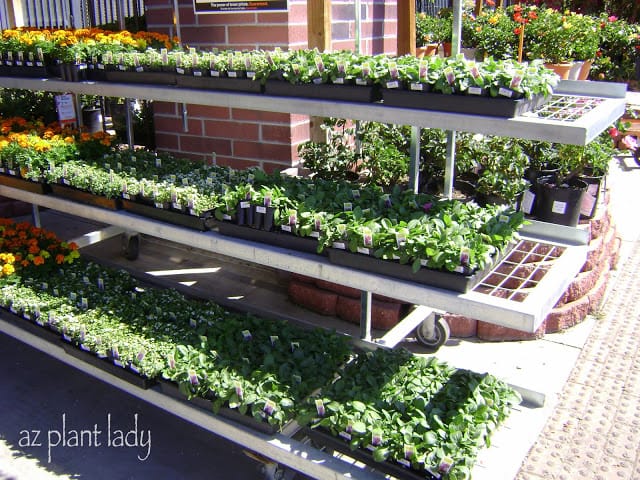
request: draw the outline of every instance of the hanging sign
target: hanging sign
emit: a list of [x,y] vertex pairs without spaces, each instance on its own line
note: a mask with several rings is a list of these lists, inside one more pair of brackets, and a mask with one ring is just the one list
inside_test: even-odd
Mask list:
[[210,0],[194,0],[194,10],[196,14],[222,13],[233,12],[275,11],[288,11],[287,0],[272,0],[250,1],[232,1]]
[[64,94],[60,95],[55,95],[55,103],[58,116],[59,123],[63,126],[73,124],[77,124],[77,120],[74,102],[74,98],[72,94]]

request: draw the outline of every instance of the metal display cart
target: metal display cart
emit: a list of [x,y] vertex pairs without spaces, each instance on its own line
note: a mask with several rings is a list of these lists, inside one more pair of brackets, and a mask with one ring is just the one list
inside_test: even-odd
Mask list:
[[[522,241],[515,247],[521,260],[536,256],[536,268],[525,278],[520,277],[518,263],[508,259],[501,262],[477,285],[468,293],[459,293],[331,264],[322,257],[225,236],[213,231],[199,232],[121,211],[105,210],[49,195],[43,195],[0,185],[0,195],[111,225],[108,235],[130,232],[137,232],[235,258],[359,289],[366,285],[362,295],[363,306],[368,305],[372,294],[379,294],[419,306],[381,339],[371,339],[370,313],[366,311],[361,320],[361,338],[353,340],[363,347],[395,346],[417,327],[423,329],[422,334],[428,339],[438,327],[433,321],[424,323],[433,311],[447,311],[527,332],[535,332],[585,262],[587,253],[588,234],[586,230],[532,221],[521,233]],[[140,99],[344,118],[473,132],[581,145],[587,144],[624,113],[626,89],[625,85],[563,81],[550,103],[538,110],[515,118],[501,118],[392,107],[377,103],[367,104],[277,97],[261,94],[207,91],[170,87],[89,82],[70,83],[57,80],[0,77],[0,87]],[[384,478],[369,468],[346,463],[295,438],[296,428],[272,436],[261,434],[165,396],[153,390],[141,390],[48,346],[40,339],[0,319],[0,330],[115,386],[268,458],[269,470],[273,473],[279,464],[316,478],[335,478],[346,475],[356,478]]]

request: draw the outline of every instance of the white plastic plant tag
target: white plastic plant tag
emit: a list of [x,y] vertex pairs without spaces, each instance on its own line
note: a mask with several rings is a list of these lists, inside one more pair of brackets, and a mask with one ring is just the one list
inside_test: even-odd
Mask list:
[[554,201],[552,205],[552,212],[558,214],[565,214],[567,206],[567,202]]
[[524,192],[522,200],[521,207],[524,213],[527,214],[531,214],[532,212],[533,206],[536,196],[534,193],[529,190],[528,190]]

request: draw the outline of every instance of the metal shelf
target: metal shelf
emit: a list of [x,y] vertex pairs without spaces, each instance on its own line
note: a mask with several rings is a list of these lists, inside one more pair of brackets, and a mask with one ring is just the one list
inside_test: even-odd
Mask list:
[[385,106],[381,103],[366,103],[341,102],[225,91],[209,91],[166,86],[121,84],[106,82],[66,82],[59,80],[10,77],[0,77],[0,87],[19,89],[25,89],[161,101],[286,113],[365,120],[430,128],[523,138],[561,143],[584,145],[592,140],[625,112],[626,85],[617,83],[562,81],[557,89],[555,97],[571,96],[592,104],[593,108],[580,111],[576,117],[569,120],[556,117],[547,118],[535,112],[512,118],[460,114]]
[[20,200],[107,224],[250,262],[296,273],[359,289],[365,284],[368,291],[417,305],[424,305],[434,309],[469,316],[477,319],[527,332],[534,332],[542,322],[585,262],[587,253],[586,231],[535,222],[523,231],[522,237],[535,243],[551,243],[561,246],[562,253],[553,258],[545,267],[545,275],[537,279],[535,288],[527,290],[526,298],[508,299],[489,294],[484,289],[478,288],[466,293],[459,293],[331,264],[324,257],[285,249],[225,236],[213,231],[203,232],[168,224],[127,212],[109,210],[74,202],[50,195],[42,195],[0,185],[0,195]]

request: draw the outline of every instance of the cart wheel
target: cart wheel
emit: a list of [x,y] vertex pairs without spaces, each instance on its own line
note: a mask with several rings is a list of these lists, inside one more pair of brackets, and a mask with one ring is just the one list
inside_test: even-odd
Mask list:
[[122,242],[121,247],[122,254],[126,259],[131,260],[136,260],[139,254],[140,240],[140,235],[136,233],[132,234],[124,233],[122,236]]
[[421,323],[416,329],[416,336],[419,342],[433,352],[437,351],[438,349],[448,341],[450,334],[450,329],[448,323],[438,314],[434,320],[433,337],[427,337],[429,330],[428,325],[425,323],[432,320],[428,319]]
[[640,166],[640,147],[639,148],[635,148],[637,149],[634,151],[634,158],[637,165]]

